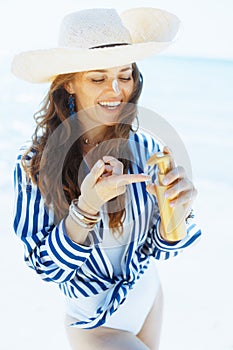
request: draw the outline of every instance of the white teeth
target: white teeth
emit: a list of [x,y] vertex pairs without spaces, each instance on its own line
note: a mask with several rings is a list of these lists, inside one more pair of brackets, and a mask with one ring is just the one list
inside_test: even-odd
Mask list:
[[109,102],[105,101],[107,102],[103,101],[105,102],[100,102],[98,103],[102,106],[115,107],[116,107],[120,105],[122,103],[119,101],[111,102]]

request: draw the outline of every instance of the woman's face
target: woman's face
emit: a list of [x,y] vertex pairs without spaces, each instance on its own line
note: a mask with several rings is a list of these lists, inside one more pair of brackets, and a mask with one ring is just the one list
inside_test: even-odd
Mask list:
[[76,105],[77,111],[85,110],[88,115],[88,121],[85,117],[85,124],[90,124],[94,121],[106,125],[112,125],[116,122],[123,103],[128,102],[133,91],[134,85],[132,74],[132,64],[108,69],[96,70],[78,73],[75,74],[74,80],[69,83],[66,87],[67,91],[72,94],[75,94],[76,98]]

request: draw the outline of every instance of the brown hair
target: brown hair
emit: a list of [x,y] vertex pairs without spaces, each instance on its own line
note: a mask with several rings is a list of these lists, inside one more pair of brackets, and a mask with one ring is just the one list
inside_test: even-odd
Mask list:
[[[55,213],[55,221],[59,221],[67,214],[69,205],[72,199],[77,198],[80,194],[80,188],[81,182],[86,173],[83,166],[83,158],[80,138],[77,138],[78,118],[70,118],[69,103],[69,94],[64,87],[66,83],[70,82],[74,77],[75,73],[58,75],[51,85],[48,93],[43,102],[42,108],[34,115],[37,125],[35,131],[32,137],[32,145],[25,153],[22,158],[22,165],[28,177],[38,186],[47,206],[52,205]],[[109,141],[92,150],[91,155],[93,163],[104,155],[111,155],[116,157],[122,161],[124,165],[124,173],[127,173],[130,167],[130,154],[129,147],[127,142],[133,121],[137,115],[137,109],[136,105],[141,93],[143,81],[142,76],[138,69],[137,65],[132,63],[133,71],[134,88],[128,104],[124,107],[120,123],[113,126],[108,127],[103,139]],[[121,195],[114,200],[108,202],[109,227],[120,233],[125,214],[124,204],[125,200],[125,195]],[[34,154],[29,163],[28,161],[28,155],[32,150]],[[114,201],[114,211],[111,207]]]

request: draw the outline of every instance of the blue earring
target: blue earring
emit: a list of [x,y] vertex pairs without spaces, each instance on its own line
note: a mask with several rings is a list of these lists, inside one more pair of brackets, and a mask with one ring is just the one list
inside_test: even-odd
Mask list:
[[70,115],[71,118],[74,119],[74,114],[76,113],[75,110],[75,99],[74,95],[70,94],[68,100],[68,104]]

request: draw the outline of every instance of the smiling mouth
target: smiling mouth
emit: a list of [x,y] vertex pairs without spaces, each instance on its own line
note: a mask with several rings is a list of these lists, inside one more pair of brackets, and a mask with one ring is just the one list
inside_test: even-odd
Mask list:
[[100,106],[109,110],[114,110],[118,108],[121,104],[121,101],[103,101],[98,103]]

